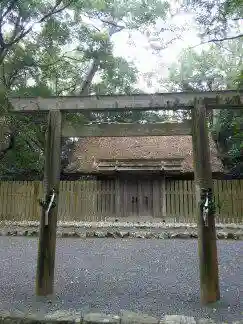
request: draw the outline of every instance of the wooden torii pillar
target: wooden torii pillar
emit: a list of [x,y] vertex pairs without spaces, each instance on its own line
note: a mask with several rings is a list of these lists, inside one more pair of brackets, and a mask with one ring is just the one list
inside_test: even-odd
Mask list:
[[57,221],[60,175],[61,140],[61,123],[62,123],[60,110],[49,110],[48,125],[46,134],[45,157],[44,184],[45,200],[42,204],[42,210],[40,222],[40,227],[39,242],[37,262],[36,283],[36,292],[37,296],[47,296],[53,294],[55,262],[56,242],[56,233]]
[[192,108],[192,135],[194,163],[194,176],[196,199],[196,208],[198,224],[198,244],[200,276],[201,296],[201,302],[205,304],[216,301],[220,299],[217,252],[215,221],[215,212],[213,194],[213,184],[211,163],[209,137],[208,127],[206,117],[206,109],[202,100],[195,100],[195,105],[193,110]]
[[[46,143],[45,188],[45,201],[42,205],[43,209],[40,225],[40,234],[38,255],[36,289],[37,295],[47,296],[53,293],[55,257],[59,180],[60,174],[60,155],[61,133],[65,136],[147,136],[182,135],[190,135],[191,131],[185,123],[180,126],[176,125],[168,125],[161,123],[143,125],[139,124],[107,125],[92,125],[79,129],[75,128],[71,125],[61,125],[61,111],[78,112],[86,111],[129,110],[179,110],[183,109],[192,110],[192,129],[195,176],[199,239],[198,241],[200,274],[201,296],[202,303],[216,302],[220,297],[218,279],[218,271],[216,237],[213,201],[211,164],[210,159],[208,133],[206,121],[206,110],[202,100],[195,100],[195,98],[206,98],[214,101],[219,95],[224,104],[214,103],[210,108],[224,109],[243,108],[243,93],[238,91],[230,90],[229,91],[180,93],[148,94],[106,96],[72,97],[42,98],[11,98],[11,103],[16,111],[49,111],[48,128]],[[236,97],[236,102],[229,103],[227,99]]]

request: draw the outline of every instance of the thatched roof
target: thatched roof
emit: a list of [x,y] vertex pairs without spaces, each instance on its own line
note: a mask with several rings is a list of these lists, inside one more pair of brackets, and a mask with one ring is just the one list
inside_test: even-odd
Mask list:
[[[117,170],[152,170],[174,170],[184,173],[189,172],[193,172],[193,163],[192,140],[191,136],[156,136],[150,137],[92,137],[80,138],[76,145],[71,162],[65,172],[72,173],[88,173]],[[222,162],[218,157],[216,146],[213,140],[210,137],[210,145],[212,168],[212,172],[223,172]]]

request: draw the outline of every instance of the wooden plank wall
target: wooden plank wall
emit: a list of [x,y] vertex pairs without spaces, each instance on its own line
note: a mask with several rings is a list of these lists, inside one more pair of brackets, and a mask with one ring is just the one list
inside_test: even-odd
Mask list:
[[[216,209],[216,223],[243,223],[243,180],[214,180],[214,190]],[[197,222],[194,211],[195,209],[195,202],[194,181],[166,180],[166,217],[177,222]]]
[[41,182],[33,181],[19,181],[9,182],[5,181],[0,183],[0,221],[6,220],[9,221],[13,220],[17,221],[32,220],[39,220],[40,214],[40,208],[37,200],[43,197],[43,187]]
[[[83,180],[81,181],[62,181],[60,186],[59,221],[98,221],[107,218],[119,218],[119,214],[123,215],[127,214],[118,210],[119,205],[116,193],[122,191],[115,180]],[[20,221],[29,220],[34,221],[40,219],[40,208],[38,203],[38,199],[43,197],[43,187],[41,182],[34,181],[12,182],[2,181],[0,184],[0,221]],[[154,215],[166,221],[179,222],[196,222],[195,213],[195,204],[194,181],[170,180],[166,180],[166,182],[156,180],[156,187],[159,187],[157,191],[161,195],[160,208],[156,208],[154,200]],[[243,223],[243,180],[214,180],[214,188],[216,207],[216,223]],[[125,208],[125,204],[121,204],[121,208]],[[121,219],[125,220],[124,215]]]
[[82,220],[87,221],[98,221],[103,219],[107,217],[114,217],[115,211],[115,181],[109,180],[104,181],[88,180],[83,180],[81,181],[62,181],[60,188],[59,215],[59,221],[78,221]]
[[167,180],[165,186],[166,194],[166,217],[175,222],[196,222],[195,213],[194,214],[195,205],[194,181]]

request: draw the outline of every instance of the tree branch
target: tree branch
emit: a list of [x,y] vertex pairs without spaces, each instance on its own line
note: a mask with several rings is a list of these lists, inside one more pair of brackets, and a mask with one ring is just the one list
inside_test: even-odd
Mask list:
[[1,68],[2,76],[2,80],[5,87],[6,87],[7,83],[5,69],[5,64],[4,63],[0,66]]
[[11,39],[9,43],[10,44],[11,44],[13,40],[14,40],[18,33],[18,28],[20,27],[19,22],[20,24],[21,17],[20,13],[19,13],[16,21],[15,24]]
[[81,87],[80,95],[88,95],[89,87],[93,79],[96,72],[98,71],[99,67],[99,61],[98,59],[94,59],[84,80]]
[[32,24],[29,28],[21,33],[20,34],[17,38],[8,44],[9,45],[11,46],[15,44],[25,37],[28,34],[32,31],[33,27],[37,24],[39,24],[43,22],[53,15],[58,13],[62,11],[71,5],[74,1],[75,0],[70,0],[67,4],[62,7],[58,9],[57,9],[60,4],[62,1],[63,0],[58,0],[53,8],[46,14],[40,19]]
[[3,37],[2,28],[2,19],[0,16],[0,47],[4,48],[5,45]]
[[217,39],[218,38],[214,39],[213,39],[201,42],[200,44],[195,45],[189,48],[192,49],[205,44],[211,43],[224,42],[222,41],[232,40],[236,39],[241,38],[243,37],[243,33],[235,36],[228,37]]
[[18,0],[12,0],[5,12],[1,11],[0,16],[0,45],[3,49],[6,45],[4,41],[2,30],[3,22],[4,18],[7,16],[14,7],[16,4]]
[[82,62],[82,58],[78,59],[80,58],[78,58],[67,56],[63,56],[63,58],[67,58],[67,59],[81,63]]
[[3,20],[14,7],[16,3],[17,5],[18,0],[12,0],[5,12],[1,14],[1,17],[0,18],[2,22]]
[[14,148],[15,144],[15,135],[16,134],[12,133],[10,135],[9,145],[4,149],[0,151],[0,160],[2,160],[7,153],[9,151]]
[[[112,34],[113,34],[122,30],[125,29],[125,26],[121,26],[114,22],[114,21],[102,19],[103,18],[99,18],[100,21],[113,27],[111,30],[110,29],[111,33]],[[114,31],[113,31],[113,28],[115,28],[118,30]]]
[[[97,58],[94,58],[92,63],[85,78],[82,83],[80,94],[81,95],[88,95],[90,86],[93,79],[95,75],[99,68],[100,64],[100,60],[97,56]],[[110,37],[116,33],[126,28],[124,26],[120,26],[118,25],[114,22],[110,20],[109,21],[104,19],[99,18],[104,23],[109,24],[110,26],[108,33]]]
[[220,42],[228,40],[232,40],[237,39],[243,37],[243,33],[235,36],[227,37],[219,39],[212,39],[208,41],[209,43],[212,42]]
[[54,6],[50,11],[24,31],[24,26],[20,27],[23,28],[18,37],[16,37],[18,33],[17,30],[19,26],[19,22],[21,18],[19,14],[15,27],[11,41],[6,44],[4,41],[2,33],[2,25],[3,17],[4,17],[11,11],[18,0],[12,0],[11,4],[9,6],[5,12],[0,17],[0,63],[1,65],[9,49],[12,46],[17,43],[32,31],[33,27],[37,24],[39,24],[43,22],[53,15],[58,13],[69,7],[71,4],[75,2],[75,0],[71,0],[65,5],[60,8],[57,7],[61,4],[62,0],[57,0],[55,5]]
[[18,74],[21,69],[19,70],[14,69],[16,70],[12,71],[12,73],[8,78],[8,82],[6,82],[6,86],[9,90],[14,81],[18,76]]
[[67,87],[62,89],[57,92],[57,96],[59,96],[63,93],[61,92],[67,91],[71,89],[74,91],[76,87],[77,83],[76,85],[76,81],[75,83]]
[[30,136],[29,138],[25,138],[24,140],[31,150],[36,151],[36,150],[43,151],[44,151],[44,146],[43,148],[42,143],[40,143],[32,138]]

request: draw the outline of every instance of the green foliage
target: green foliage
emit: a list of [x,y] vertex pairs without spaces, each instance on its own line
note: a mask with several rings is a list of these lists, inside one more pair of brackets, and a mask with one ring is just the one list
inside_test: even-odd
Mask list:
[[[162,18],[166,17],[169,7],[169,1],[152,0],[137,0],[133,1],[129,0],[110,0],[106,1],[102,0],[92,1],[92,6],[90,2],[84,3],[85,11],[89,16],[107,20],[109,20],[109,22],[111,17],[117,22],[119,22],[128,28],[132,28],[139,29],[145,25],[154,23],[158,17]],[[79,6],[80,9],[79,2],[73,6]]]
[[[14,177],[18,175],[39,175],[43,173],[44,151],[44,135],[46,124],[46,116],[11,115],[8,96],[22,96],[29,97],[34,96],[47,97],[51,95],[82,95],[90,93],[100,93],[105,94],[118,93],[130,93],[138,90],[134,87],[137,72],[133,65],[118,57],[114,57],[112,52],[113,48],[112,36],[125,29],[129,31],[135,29],[143,32],[147,25],[155,24],[157,17],[164,18],[168,10],[168,2],[159,0],[138,0],[134,1],[128,0],[97,0],[93,1],[85,0],[59,0],[55,1],[43,0],[1,0],[0,8],[0,89],[4,89],[4,96],[0,95],[1,100],[0,105],[5,117],[0,120],[4,125],[0,140],[0,157],[1,161],[0,176]],[[80,114],[67,114],[64,118],[73,123],[78,123],[81,127],[88,117]],[[62,157],[66,163],[72,147],[73,141],[69,139],[63,142],[63,148]]]
[[209,41],[213,42],[218,41],[222,41],[233,38],[243,38],[243,35],[238,25],[241,24],[243,19],[243,9],[242,0],[222,0],[218,1],[206,0],[183,0],[185,10],[189,11],[194,13],[196,20],[198,29],[203,41]]
[[93,90],[97,93],[102,94],[111,94],[122,93],[131,94],[134,89],[134,85],[136,81],[136,75],[137,71],[135,67],[128,63],[123,59],[119,57],[115,58],[111,57],[108,61],[103,63],[104,71],[101,76],[101,81],[93,86]]
[[239,75],[235,81],[235,83],[238,89],[243,90],[243,69],[239,74]]
[[[171,66],[168,80],[166,80],[169,91],[213,91],[225,89],[232,89],[241,88],[243,83],[242,75],[243,65],[243,51],[242,53],[243,40],[239,39],[225,42],[224,47],[211,45],[208,50],[202,50],[201,52],[191,49],[182,52],[177,63],[175,63]],[[218,147],[223,162],[227,170],[235,176],[243,175],[243,111],[223,110],[218,113],[214,111],[213,122],[211,125],[211,129]]]
[[37,85],[33,86],[27,86],[25,87],[21,86],[13,92],[14,96],[25,97],[41,97],[43,98],[48,97],[52,95],[52,92],[50,88],[49,88],[44,84],[40,83],[37,87]]
[[214,136],[218,144],[219,149],[224,163],[229,172],[234,176],[243,176],[243,110],[238,111],[228,110],[221,110],[212,129]]
[[[224,4],[225,8],[226,15],[243,14],[243,0],[226,0]],[[239,15],[238,17],[242,17],[241,18],[243,17]]]
[[170,90],[184,90],[209,91],[222,90],[228,88],[232,89],[236,87],[235,82],[241,68],[243,68],[243,54],[242,50],[243,44],[243,40],[236,40],[230,41],[224,44],[224,47],[212,45],[206,50],[199,52],[194,49],[187,49],[182,52],[177,62],[171,65],[169,73],[169,77],[167,81],[167,85]]
[[[36,33],[35,29],[36,25],[46,24],[50,27],[53,27],[53,37],[58,37],[59,41],[60,31],[67,33],[66,29],[64,27],[60,22],[61,18],[63,18],[62,11],[74,1],[70,0],[58,0],[53,3],[47,0],[2,0],[0,4],[0,32],[0,65],[14,45],[18,44],[25,39],[29,38],[30,39],[35,37]],[[53,19],[54,16],[60,18],[59,22]],[[9,28],[5,29],[6,24]],[[46,28],[41,29],[45,32]]]

